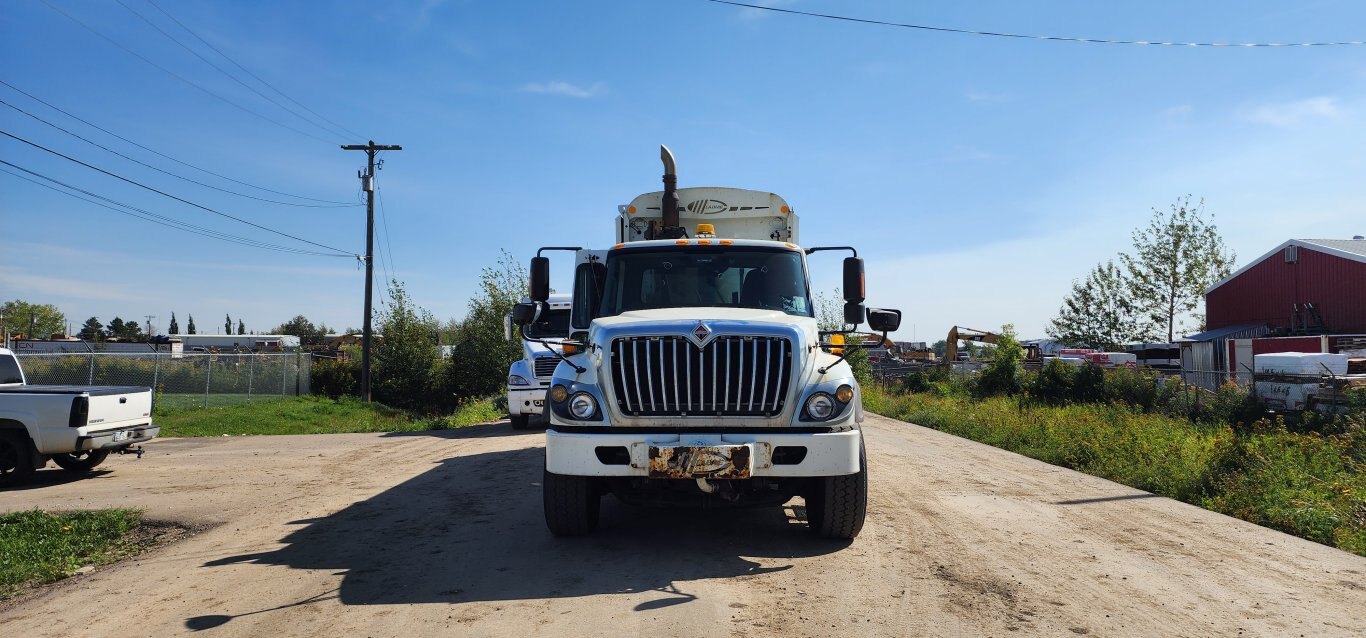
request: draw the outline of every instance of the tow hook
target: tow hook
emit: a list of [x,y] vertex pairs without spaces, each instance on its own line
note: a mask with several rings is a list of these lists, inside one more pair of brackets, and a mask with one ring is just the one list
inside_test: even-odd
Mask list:
[[728,502],[737,502],[739,499],[739,495],[728,482],[713,483],[704,478],[695,479],[699,489],[703,492],[710,495],[715,495]]
[[717,486],[710,483],[706,478],[697,478],[696,481],[699,489],[703,492],[709,494],[715,494],[717,490]]
[[117,452],[120,454],[135,454],[139,460],[145,452],[144,447],[140,445],[135,448],[129,447],[122,448]]

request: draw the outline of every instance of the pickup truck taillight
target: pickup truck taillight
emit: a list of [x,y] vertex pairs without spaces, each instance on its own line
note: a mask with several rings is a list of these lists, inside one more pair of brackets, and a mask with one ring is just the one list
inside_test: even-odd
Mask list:
[[70,416],[69,427],[81,427],[87,424],[89,412],[89,399],[86,395],[73,398]]

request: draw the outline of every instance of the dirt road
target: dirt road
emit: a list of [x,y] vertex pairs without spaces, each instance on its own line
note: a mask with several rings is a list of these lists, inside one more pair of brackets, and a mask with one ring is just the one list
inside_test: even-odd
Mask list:
[[115,457],[102,475],[71,481],[50,469],[29,489],[0,493],[0,510],[133,506],[146,508],[148,517],[214,526],[196,535],[0,608],[0,633],[12,636],[160,636],[198,631],[221,636],[378,636],[450,634],[485,636],[744,635],[964,636],[1073,635],[1116,636],[1366,636],[1366,559],[951,436],[871,415],[866,425],[873,487],[868,525],[852,545],[810,539],[794,508],[736,513],[636,510],[605,500],[601,531],[583,540],[551,538],[542,523],[539,486],[543,436],[496,425],[434,433],[161,440],[140,460]]

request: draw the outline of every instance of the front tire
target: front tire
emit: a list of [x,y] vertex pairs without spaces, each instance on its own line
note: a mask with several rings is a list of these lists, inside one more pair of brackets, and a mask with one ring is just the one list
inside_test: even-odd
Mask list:
[[588,477],[555,474],[545,471],[543,478],[543,491],[544,513],[547,526],[553,535],[561,537],[580,536],[588,534],[596,528],[599,520],[601,496],[596,492],[592,479]]
[[109,455],[109,450],[91,450],[66,453],[53,456],[52,460],[60,467],[65,470],[76,473],[89,472],[102,463]]
[[860,446],[860,471],[850,475],[823,477],[816,479],[815,486],[806,497],[808,521],[811,531],[822,538],[852,540],[860,533],[866,517],[868,489],[868,470],[865,450]]
[[25,434],[15,431],[0,431],[0,487],[8,487],[22,483],[33,473],[34,469],[29,442]]

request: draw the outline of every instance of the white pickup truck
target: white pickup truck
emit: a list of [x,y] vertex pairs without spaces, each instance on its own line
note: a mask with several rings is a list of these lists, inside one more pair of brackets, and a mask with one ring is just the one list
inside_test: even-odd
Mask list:
[[87,472],[102,463],[111,452],[127,450],[130,446],[151,440],[159,434],[159,428],[152,423],[152,390],[145,387],[28,385],[17,357],[8,349],[0,348],[0,487],[18,484],[50,460],[70,472]]

